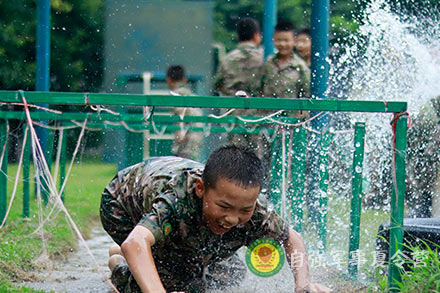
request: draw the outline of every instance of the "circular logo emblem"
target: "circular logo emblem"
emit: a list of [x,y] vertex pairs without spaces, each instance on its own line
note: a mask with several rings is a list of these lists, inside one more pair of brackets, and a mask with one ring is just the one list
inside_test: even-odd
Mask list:
[[163,225],[163,231],[165,236],[167,236],[171,233],[172,229],[172,227],[170,223],[166,222]]
[[268,277],[272,276],[276,274],[280,271],[284,264],[285,255],[284,250],[278,242],[273,239],[269,238],[260,238],[249,245],[246,254],[246,262],[248,267],[251,272],[258,276],[263,277]]

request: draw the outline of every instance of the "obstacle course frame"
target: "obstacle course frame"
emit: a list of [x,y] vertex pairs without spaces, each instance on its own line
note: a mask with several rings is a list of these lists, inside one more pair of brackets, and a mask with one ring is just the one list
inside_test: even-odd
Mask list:
[[[172,96],[129,94],[78,93],[44,92],[0,91],[0,103],[23,103],[24,98],[28,104],[80,105],[87,106],[95,105],[120,106],[147,106],[218,108],[281,110],[327,111],[394,113],[394,118],[392,122],[393,132],[393,178],[394,184],[391,195],[390,240],[389,255],[392,256],[401,250],[405,187],[405,165],[407,134],[407,102],[363,101],[333,100],[329,99],[321,100],[257,98],[194,96]],[[356,249],[356,244],[359,240],[359,235],[355,233],[358,228],[360,216],[360,178],[354,177],[352,187],[353,197],[352,201],[351,218],[350,249]],[[0,178],[0,219],[3,219],[5,213],[6,199],[7,159],[2,162]],[[24,119],[24,113],[13,114],[9,111],[0,111],[0,146],[6,145],[7,119]],[[391,257],[389,267],[389,288],[392,290],[396,288],[396,281],[400,281],[400,270]],[[163,118],[165,123],[167,119],[177,122],[205,122],[210,121],[210,117],[185,117],[181,119],[177,116]],[[365,125],[355,125],[355,143],[361,141],[365,134]],[[65,119],[72,119],[72,115],[85,118],[97,115],[96,120],[102,119],[99,114],[83,113],[66,113]],[[124,116],[115,119],[142,122],[138,115],[124,114]],[[362,164],[362,153],[355,154],[353,165],[354,170]],[[32,112],[33,117],[42,119],[50,113]],[[241,123],[233,117],[225,117],[224,120],[230,123]],[[354,275],[357,271],[357,267],[349,267],[349,271]],[[324,144],[328,143],[328,139],[323,139]],[[216,119],[215,123],[222,122]],[[327,160],[324,156],[321,160]]]

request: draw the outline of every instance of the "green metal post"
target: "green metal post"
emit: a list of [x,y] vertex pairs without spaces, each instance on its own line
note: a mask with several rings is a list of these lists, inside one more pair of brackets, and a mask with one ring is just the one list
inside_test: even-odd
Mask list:
[[397,286],[397,282],[401,281],[400,269],[396,264],[399,260],[396,256],[401,249],[403,238],[403,234],[402,230],[403,224],[404,202],[405,190],[405,167],[407,139],[407,116],[399,114],[395,114],[393,126],[394,135],[393,140],[393,147],[395,168],[392,169],[394,179],[391,198],[390,239],[389,254],[390,262],[388,272],[388,285],[390,291],[400,291]]
[[126,151],[125,155],[126,159],[126,165],[125,167],[135,164],[143,160],[143,145],[144,141],[143,137],[143,133],[134,133],[127,130],[126,133]]
[[352,195],[351,202],[350,225],[349,247],[348,256],[348,271],[350,276],[356,279],[358,271],[358,260],[356,253],[359,248],[360,229],[361,209],[362,177],[362,173],[364,153],[365,131],[365,123],[361,122],[357,122],[355,125],[354,144],[354,149],[352,171]]
[[264,4],[263,25],[263,35],[264,55],[265,59],[270,55],[272,55],[274,51],[274,45],[272,40],[273,36],[273,31],[276,24],[277,18],[277,0],[265,0]]
[[30,131],[26,123],[23,126],[23,131],[25,134],[27,130],[28,132],[27,137],[25,145],[23,152],[23,188],[23,218],[28,218],[30,213],[30,207],[29,203],[30,199],[30,166],[31,144],[31,140]]
[[[61,143],[60,165],[59,186],[60,190],[63,185],[65,180],[66,170],[66,160],[67,156],[66,152],[67,146],[67,137],[66,132],[68,131],[60,130],[60,134],[59,137],[61,137],[61,133],[63,133],[62,138],[63,136],[63,139]],[[62,202],[63,201],[64,202],[65,193],[65,189],[61,195]]]
[[[51,170],[53,152],[53,148],[54,138],[55,131],[51,130],[47,130],[47,136],[45,154],[47,165],[49,169],[49,173]],[[42,190],[41,191],[45,206],[48,202],[50,194],[49,188],[43,178],[41,178],[40,181],[42,186]]]
[[8,140],[7,129],[8,121],[0,118],[0,157],[3,152],[4,147],[4,154],[2,163],[0,167],[1,170],[0,175],[0,223],[2,223],[4,218],[6,214],[7,202],[7,178],[8,156]]
[[303,228],[303,219],[304,197],[305,182],[306,162],[306,153],[307,133],[305,129],[301,127],[293,128],[292,139],[292,154],[291,171],[292,177],[291,182],[288,193],[290,198],[292,199],[291,204],[291,208],[293,220],[293,225],[296,231],[301,232]]
[[319,208],[318,231],[318,235],[320,244],[319,247],[321,251],[326,251],[327,217],[327,205],[328,199],[327,195],[329,180],[328,166],[329,162],[328,155],[329,150],[329,146],[332,135],[328,133],[323,133],[321,137],[321,147],[319,165],[320,182],[319,183],[320,194],[319,197]]

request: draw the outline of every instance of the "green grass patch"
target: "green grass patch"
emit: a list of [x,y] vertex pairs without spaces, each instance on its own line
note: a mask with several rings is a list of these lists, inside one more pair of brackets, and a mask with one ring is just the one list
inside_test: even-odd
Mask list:
[[43,293],[46,292],[41,290],[37,290],[30,288],[24,287],[18,288],[11,285],[8,282],[4,281],[0,281],[0,292],[17,293],[23,293],[27,292],[32,293]]
[[[57,209],[53,214],[50,219],[39,232],[32,234],[39,225],[41,218],[46,218],[51,205],[47,208],[43,207],[43,216],[39,214],[38,202],[34,192],[34,185],[33,178],[30,184],[31,189],[30,202],[30,218],[23,219],[23,198],[22,179],[20,174],[20,181],[12,207],[5,226],[0,232],[0,292],[9,291],[3,289],[8,287],[7,282],[11,281],[32,279],[32,271],[40,269],[41,262],[35,261],[46,255],[52,259],[62,257],[68,250],[77,248],[77,238],[63,212]],[[100,224],[99,217],[99,208],[101,194],[104,188],[114,176],[116,171],[116,166],[112,164],[94,163],[82,163],[73,165],[72,171],[67,183],[64,203],[71,216],[85,238],[88,237],[93,226]],[[8,171],[8,205],[11,197],[17,169],[17,165],[10,165]],[[39,291],[11,291],[15,292],[41,292]],[[16,290],[28,290],[24,288]],[[33,174],[32,167],[30,174]]]

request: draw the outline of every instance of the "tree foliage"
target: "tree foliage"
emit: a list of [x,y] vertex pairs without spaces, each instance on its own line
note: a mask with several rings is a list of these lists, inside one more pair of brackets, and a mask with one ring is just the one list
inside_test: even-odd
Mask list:
[[[103,56],[104,38],[103,29],[105,20],[104,13],[105,0],[51,0],[51,44],[50,89],[56,91],[96,91],[100,88],[103,72]],[[36,0],[17,0],[15,1],[0,1],[0,89],[7,90],[14,90],[18,89],[31,90],[35,89],[35,66],[36,20]],[[236,45],[235,25],[241,17],[254,17],[262,24],[265,0],[212,0],[214,4],[214,40],[223,43],[228,50]],[[346,36],[357,30],[361,17],[363,8],[372,0],[331,0],[330,11],[330,34],[331,42],[343,42]],[[310,27],[311,0],[278,0],[278,17],[292,21],[297,28]],[[407,7],[408,12],[419,12],[423,10],[429,10],[425,4],[429,3],[436,7],[440,5],[440,0],[401,0],[392,2],[396,8]]]
[[[51,0],[51,37],[50,42],[51,46],[50,75],[50,89],[57,91],[90,91],[97,90],[100,85],[102,77],[102,71],[104,8],[104,0]],[[1,28],[0,41],[0,88],[4,90],[14,90],[18,89],[35,90],[35,77],[36,67],[35,63],[36,45],[36,1],[26,0],[18,0],[16,1],[0,1],[0,24]]]
[[[238,0],[225,1],[223,0],[215,0],[215,7],[214,37],[216,41],[223,43],[230,50],[236,42],[235,26],[241,17],[252,17],[258,20],[261,24],[263,23],[264,1]],[[365,5],[353,0],[332,0],[330,8],[330,30],[332,39],[340,38],[356,30],[358,26],[355,17]],[[313,0],[277,0],[278,19],[288,20],[292,22],[296,28],[310,27],[311,5]]]

